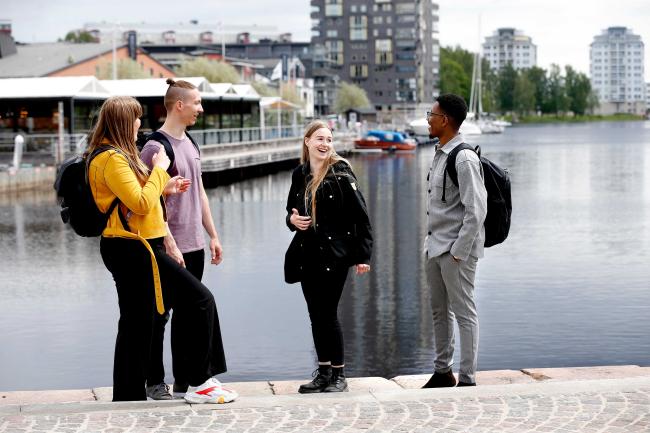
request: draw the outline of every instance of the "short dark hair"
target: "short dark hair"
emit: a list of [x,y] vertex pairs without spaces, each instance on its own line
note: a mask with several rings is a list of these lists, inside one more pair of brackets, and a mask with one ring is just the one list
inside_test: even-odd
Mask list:
[[459,128],[467,116],[468,107],[464,99],[460,96],[453,94],[441,94],[436,99],[440,108],[452,121],[452,125],[457,129]]

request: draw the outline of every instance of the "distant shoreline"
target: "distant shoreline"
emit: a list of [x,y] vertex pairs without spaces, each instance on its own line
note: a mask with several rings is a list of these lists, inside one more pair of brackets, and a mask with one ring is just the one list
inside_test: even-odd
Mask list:
[[594,115],[572,116],[551,116],[547,115],[539,116],[525,116],[515,120],[512,116],[506,116],[506,119],[514,124],[535,124],[558,123],[581,123],[588,122],[611,121],[642,121],[647,120],[644,116],[640,116],[632,114],[616,114],[612,115]]

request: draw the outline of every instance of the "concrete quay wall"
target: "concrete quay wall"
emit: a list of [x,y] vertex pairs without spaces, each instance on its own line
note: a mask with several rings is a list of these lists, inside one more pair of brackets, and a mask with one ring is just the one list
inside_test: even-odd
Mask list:
[[[650,379],[650,367],[643,367],[635,365],[610,366],[508,370],[480,371],[477,374],[477,387],[464,389],[478,395],[487,394],[508,394],[506,385],[515,385],[523,392],[537,392],[539,385],[547,383],[572,383],[574,388],[588,389],[591,381],[606,381],[642,379],[646,382]],[[90,389],[29,391],[0,391],[0,415],[29,412],[36,413],[68,412],[107,410],[120,410],[130,408],[183,406],[187,404],[181,398],[170,401],[112,402],[112,387],[99,387]],[[401,393],[408,395],[412,392],[451,392],[447,389],[429,390],[420,390],[429,378],[431,373],[426,374],[399,376],[389,379],[374,377],[348,378],[350,395],[373,394],[378,392]],[[330,398],[334,395],[324,394],[305,396],[297,393],[300,384],[307,382],[306,377],[304,380],[240,382],[223,383],[229,387],[237,391],[241,397],[234,404],[246,406],[249,398],[285,396],[294,399]],[[267,404],[275,404],[270,399]]]

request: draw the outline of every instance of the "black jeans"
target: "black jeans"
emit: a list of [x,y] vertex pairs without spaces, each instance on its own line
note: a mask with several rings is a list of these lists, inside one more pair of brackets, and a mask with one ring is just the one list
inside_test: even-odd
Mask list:
[[334,365],[344,365],[344,343],[340,323],[338,319],[338,306],[349,269],[348,267],[333,268],[331,272],[313,271],[304,272],[301,284],[304,296],[307,304],[315,347],[319,362],[330,362]]
[[[102,257],[107,268],[112,274],[116,284],[120,314],[115,350],[113,378],[113,401],[146,400],[145,382],[148,375],[154,320],[156,314],[151,262],[149,253],[140,241],[120,238],[102,238],[100,248]],[[159,269],[165,309],[173,308],[182,327],[178,330],[187,337],[178,343],[182,363],[187,366],[187,379],[190,385],[198,386],[212,376],[227,371],[215,302],[209,290],[197,279],[165,253],[162,238],[149,240],[154,251]]]
[[[169,310],[162,315],[156,314],[154,317],[154,322],[150,358],[150,363],[146,382],[148,386],[156,385],[164,382],[165,373],[163,361],[163,347],[165,327],[170,317]],[[182,354],[182,341],[188,337],[180,332],[186,329],[178,322],[179,315],[171,314],[171,339],[172,367],[175,383],[185,385],[188,383],[187,378],[187,366],[183,363],[184,358]],[[205,251],[203,249],[183,254],[186,268],[199,282],[202,278],[204,270]]]

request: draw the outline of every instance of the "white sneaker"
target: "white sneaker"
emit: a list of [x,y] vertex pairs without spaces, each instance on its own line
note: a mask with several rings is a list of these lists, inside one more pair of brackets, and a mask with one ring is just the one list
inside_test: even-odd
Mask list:
[[224,388],[220,381],[213,377],[212,377],[198,387],[189,386],[184,398],[188,403],[199,404],[206,403],[221,404],[234,401],[239,396],[235,391]]

